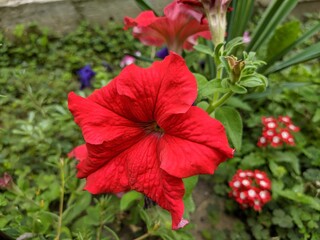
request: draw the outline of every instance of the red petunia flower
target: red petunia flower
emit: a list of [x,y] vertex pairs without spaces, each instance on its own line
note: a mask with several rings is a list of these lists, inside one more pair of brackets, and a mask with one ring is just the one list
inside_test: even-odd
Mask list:
[[165,44],[170,50],[180,54],[182,53],[182,49],[192,50],[193,45],[195,44],[195,40],[199,37],[203,37],[207,39],[211,37],[207,23],[200,12],[195,11],[192,7],[183,4],[179,4],[176,0],[165,7],[164,12],[164,16],[158,17],[154,15],[153,11],[144,11],[135,18],[125,17],[124,19],[125,25],[124,29],[133,28],[133,36],[139,39],[143,44],[151,46],[161,46]]
[[[229,146],[223,125],[218,121],[210,117],[204,110],[192,105],[196,98],[197,92],[196,80],[180,56],[172,52],[162,61],[153,63],[151,67],[144,69],[132,64],[124,68],[121,73],[106,86],[94,92],[87,98],[80,97],[73,93],[69,93],[68,104],[76,122],[81,128],[86,143],[87,157],[82,158],[77,166],[78,171],[77,177],[86,179],[85,189],[93,194],[106,193],[116,193],[134,190],[141,192],[172,214],[172,229],[182,228],[188,222],[182,218],[184,212],[183,197],[185,191],[182,179],[198,174],[212,174],[220,163],[233,156],[233,150]],[[85,149],[83,145],[70,154],[84,153]]]

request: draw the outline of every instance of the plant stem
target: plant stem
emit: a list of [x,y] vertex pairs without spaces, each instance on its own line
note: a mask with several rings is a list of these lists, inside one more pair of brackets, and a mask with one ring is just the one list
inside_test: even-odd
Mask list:
[[220,99],[216,101],[211,103],[207,109],[206,111],[210,114],[218,107],[224,104],[228,98],[232,96],[234,92],[230,91],[226,93],[220,98]]
[[60,195],[59,212],[59,217],[57,231],[57,235],[55,239],[55,240],[59,240],[60,238],[62,223],[62,217],[64,204],[64,192],[65,184],[64,167],[64,159],[60,159],[60,165],[59,163],[60,172],[61,184],[60,191]]
[[145,239],[150,236],[150,233],[147,233],[143,234],[143,235],[139,237],[134,239],[135,240],[141,240]]

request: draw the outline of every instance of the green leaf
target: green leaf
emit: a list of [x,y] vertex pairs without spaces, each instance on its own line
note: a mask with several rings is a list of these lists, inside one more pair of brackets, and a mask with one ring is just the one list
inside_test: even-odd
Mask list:
[[288,67],[304,62],[312,60],[320,57],[320,42],[318,42],[302,50],[298,53],[290,58],[279,63],[269,68],[265,73],[266,75],[277,72]]
[[269,42],[267,49],[267,53],[266,62],[269,62],[270,59],[281,52],[297,40],[300,34],[301,30],[299,21],[294,21],[286,23],[278,28],[277,29],[272,37]]
[[231,84],[229,85],[229,89],[230,88],[232,92],[240,94],[244,94],[247,93],[247,89],[245,87],[241,86],[240,85],[236,83],[235,85]]
[[299,0],[285,0],[287,1],[279,0],[273,0],[264,13],[259,22],[253,33],[252,32],[251,40],[246,50],[248,52],[253,51],[257,51],[265,42],[269,40],[276,28],[288,15],[294,8],[297,4]]
[[252,0],[241,1],[237,0],[239,1],[232,1],[232,7],[234,10],[230,13],[230,17],[228,21],[228,29],[227,40],[228,42],[236,37],[242,37],[245,31],[248,27],[248,23],[253,11],[254,3],[256,1]]
[[263,165],[265,165],[266,161],[259,155],[254,153],[250,153],[250,154],[244,157],[240,164],[239,168],[244,169],[254,169],[259,167]]
[[315,123],[320,121],[320,108],[318,108],[314,114],[312,118],[312,122],[314,122]]
[[211,56],[214,56],[214,52],[212,51],[210,47],[202,44],[198,44],[193,47],[196,51],[206,54],[207,54]]
[[138,200],[142,199],[142,194],[138,192],[134,191],[130,191],[130,192],[124,194],[121,199],[120,204],[120,210],[123,211],[127,210],[128,209]]
[[215,118],[222,122],[226,130],[227,134],[233,145],[236,149],[238,151],[240,151],[241,147],[242,139],[243,125],[241,116],[237,110],[232,107],[224,106],[223,106],[219,108],[213,113],[215,114]]
[[233,107],[248,111],[252,111],[252,109],[250,105],[242,100],[242,99],[235,97],[231,97],[226,101],[226,105],[227,104]]
[[300,165],[299,160],[294,153],[290,152],[276,152],[272,157],[273,160],[277,163],[288,163],[291,167],[294,172],[298,175],[300,175]]
[[214,92],[216,92],[224,93],[228,90],[222,88],[220,79],[216,79],[208,81],[204,76],[200,74],[194,73],[195,78],[196,76],[198,91],[198,95],[197,100],[199,101],[206,98],[210,98],[211,94],[212,96]]
[[234,52],[235,52],[236,48],[241,45],[243,44],[243,37],[241,36],[242,37],[237,37],[231,40],[227,43],[225,47],[225,51],[224,55],[229,56]]
[[263,86],[264,84],[260,78],[253,76],[251,77],[249,77],[241,78],[240,83],[241,86],[252,88],[254,87]]
[[184,197],[185,198],[189,197],[191,195],[194,188],[197,184],[199,176],[197,175],[195,176],[194,176],[186,178],[183,179],[184,184],[185,188],[185,192]]
[[70,223],[76,218],[84,211],[85,211],[90,204],[91,202],[91,194],[90,194],[87,192],[81,192],[77,197],[78,200],[74,204],[70,206],[64,211],[62,217],[64,226]]
[[314,209],[318,211],[320,211],[320,200],[316,198],[312,197],[311,197],[300,192],[296,192],[289,190],[284,190],[278,193],[281,196],[291,200],[298,203],[305,204]]
[[259,69],[259,71],[263,73],[269,68],[277,61],[287,54],[288,53],[295,47],[302,43],[309,38],[315,34],[319,32],[320,28],[320,23],[319,23],[315,25],[311,28],[311,29],[302,35],[301,37],[277,54],[273,54],[273,56],[267,61],[267,65],[264,66]]
[[269,161],[269,167],[274,177],[275,176],[277,178],[281,179],[286,173],[287,175],[287,171],[285,167],[281,166],[280,166],[273,161]]
[[304,176],[306,180],[316,182],[316,181],[320,181],[320,171],[319,169],[311,168],[309,169],[307,169],[304,173],[303,171],[303,176]]
[[276,225],[277,225],[283,228],[291,228],[293,227],[293,223],[291,218],[288,214],[287,216],[284,211],[280,209],[275,209],[273,212],[272,222]]
[[154,12],[157,17],[158,15],[155,10],[154,10],[149,2],[150,1],[144,0],[135,0],[136,4],[139,6],[142,11],[150,10]]

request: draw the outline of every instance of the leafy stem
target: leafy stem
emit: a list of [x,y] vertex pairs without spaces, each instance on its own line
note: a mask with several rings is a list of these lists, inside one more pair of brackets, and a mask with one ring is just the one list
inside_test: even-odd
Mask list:
[[64,206],[63,201],[64,203],[64,193],[65,183],[64,168],[64,164],[65,166],[64,158],[63,160],[61,157],[59,166],[61,182],[60,193],[59,214],[59,217],[57,229],[57,235],[55,239],[55,240],[59,240],[60,238],[62,223],[63,208]]
[[218,107],[222,105],[226,102],[227,99],[233,95],[233,93],[234,92],[230,91],[226,93],[221,97],[221,98],[216,101],[212,101],[210,105],[209,106],[206,111],[210,114]]

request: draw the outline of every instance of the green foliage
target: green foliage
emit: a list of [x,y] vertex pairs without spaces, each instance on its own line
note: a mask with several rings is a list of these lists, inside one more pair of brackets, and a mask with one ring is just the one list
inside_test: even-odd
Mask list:
[[270,40],[268,44],[266,60],[268,63],[271,57],[270,56],[276,55],[283,51],[283,50],[289,46],[298,39],[299,36],[301,31],[300,28],[300,22],[298,21],[293,21],[284,24],[277,28],[274,34]]
[[241,148],[242,138],[243,125],[242,127],[242,119],[238,111],[231,107],[220,107],[222,108],[218,108],[215,112],[215,118],[219,120],[223,124],[226,129],[228,135],[233,145],[236,149],[238,152]]

